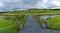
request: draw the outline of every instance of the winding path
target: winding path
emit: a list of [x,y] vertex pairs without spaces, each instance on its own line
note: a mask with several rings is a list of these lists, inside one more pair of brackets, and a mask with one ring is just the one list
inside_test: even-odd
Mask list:
[[19,32],[20,33],[60,33],[60,31],[55,31],[44,29],[41,28],[37,22],[37,20],[36,22],[30,13],[29,16],[27,18],[26,23],[24,29]]

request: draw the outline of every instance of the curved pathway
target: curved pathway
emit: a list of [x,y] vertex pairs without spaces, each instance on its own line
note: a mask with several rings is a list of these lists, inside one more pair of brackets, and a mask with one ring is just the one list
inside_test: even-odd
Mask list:
[[29,14],[29,16],[27,18],[26,23],[24,29],[19,32],[20,33],[60,33],[60,31],[55,31],[44,29],[41,28],[37,22],[38,21],[35,21],[33,17],[31,17],[33,16]]

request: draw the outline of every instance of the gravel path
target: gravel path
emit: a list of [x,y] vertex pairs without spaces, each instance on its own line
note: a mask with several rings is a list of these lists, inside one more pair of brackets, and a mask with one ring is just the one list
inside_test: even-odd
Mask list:
[[34,19],[32,16],[33,15],[28,14],[30,15],[27,17],[26,23],[24,29],[19,32],[20,33],[60,33],[60,31],[49,30],[47,29],[42,29],[39,25]]

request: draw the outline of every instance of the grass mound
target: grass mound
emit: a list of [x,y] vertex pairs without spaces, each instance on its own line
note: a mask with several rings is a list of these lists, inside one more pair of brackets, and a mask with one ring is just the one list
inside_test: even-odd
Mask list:
[[15,22],[7,21],[9,20],[0,19],[0,33],[17,33],[18,31],[17,26],[16,28],[16,23]]
[[60,16],[56,16],[56,17],[48,19],[47,21],[48,23],[48,27],[52,29],[60,30]]

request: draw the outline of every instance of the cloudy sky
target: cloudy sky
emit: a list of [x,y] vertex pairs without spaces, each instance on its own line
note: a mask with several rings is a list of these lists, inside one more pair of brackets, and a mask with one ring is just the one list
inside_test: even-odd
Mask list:
[[60,8],[60,0],[0,0],[0,11],[9,10],[22,9],[35,8]]

